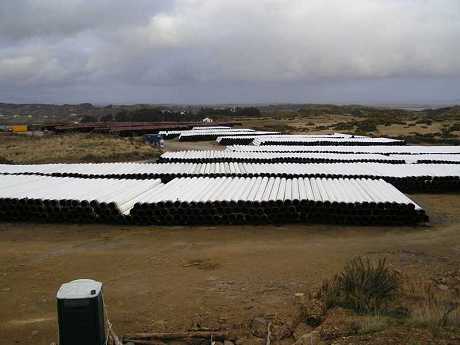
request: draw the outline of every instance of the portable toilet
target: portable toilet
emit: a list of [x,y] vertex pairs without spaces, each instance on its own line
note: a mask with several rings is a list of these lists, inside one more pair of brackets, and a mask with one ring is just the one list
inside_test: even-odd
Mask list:
[[59,289],[57,293],[57,301],[59,332],[59,345],[105,345],[107,340],[106,336],[106,332],[102,291],[102,283],[89,279],[79,279],[63,284]]

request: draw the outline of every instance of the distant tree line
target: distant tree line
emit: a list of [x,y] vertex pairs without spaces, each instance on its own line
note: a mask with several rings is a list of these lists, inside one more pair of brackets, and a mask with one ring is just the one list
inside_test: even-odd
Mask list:
[[217,109],[213,108],[201,108],[198,114],[203,117],[224,116],[230,117],[247,116],[260,116],[260,110],[255,107],[237,107],[235,108],[222,108]]
[[173,121],[192,121],[200,119],[198,115],[194,115],[188,112],[182,112],[167,110],[163,110],[159,108],[144,108],[130,111],[123,110],[119,112],[115,115],[114,120],[118,122],[150,122]]
[[221,108],[203,107],[198,112],[182,111],[175,111],[166,109],[154,108],[145,108],[133,110],[124,110],[120,111],[113,116],[109,114],[97,118],[89,115],[83,116],[80,122],[84,123],[100,121],[105,122],[115,121],[118,122],[154,122],[171,121],[178,122],[182,121],[186,122],[191,121],[199,121],[206,117],[213,118],[226,118],[244,116],[260,116],[259,108],[253,107]]

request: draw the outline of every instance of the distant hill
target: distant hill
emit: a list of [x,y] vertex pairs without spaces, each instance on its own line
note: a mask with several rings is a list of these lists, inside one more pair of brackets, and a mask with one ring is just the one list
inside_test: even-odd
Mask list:
[[105,120],[116,119],[119,114],[154,113],[163,112],[161,117],[153,116],[151,121],[179,120],[177,114],[188,114],[193,117],[210,116],[256,116],[260,113],[264,114],[285,113],[292,113],[298,115],[306,115],[310,116],[326,114],[350,115],[363,117],[376,116],[388,116],[392,117],[407,116],[415,113],[419,116],[435,117],[439,119],[460,119],[460,105],[431,109],[387,107],[382,106],[348,105],[318,104],[280,104],[268,105],[262,104],[253,106],[245,105],[238,107],[230,105],[221,106],[171,105],[150,105],[146,104],[124,105],[94,105],[90,103],[55,105],[57,104],[24,104],[0,103],[0,123],[11,123],[15,122],[22,123],[53,122],[77,122],[83,119],[90,120],[94,119]]

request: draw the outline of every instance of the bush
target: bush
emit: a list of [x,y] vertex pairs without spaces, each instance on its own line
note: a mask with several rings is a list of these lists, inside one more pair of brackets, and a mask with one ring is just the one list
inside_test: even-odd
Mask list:
[[335,130],[339,131],[348,130],[353,130],[355,127],[355,122],[341,122],[334,125],[333,125]]
[[456,122],[458,123],[455,123],[450,127],[450,131],[460,131],[460,123]]
[[367,258],[357,257],[346,264],[344,271],[336,275],[332,280],[324,282],[320,292],[321,298],[328,308],[337,306],[350,309],[360,313],[374,313],[386,310],[390,302],[394,301],[400,288],[400,277],[398,273],[389,267],[384,259],[374,264]]

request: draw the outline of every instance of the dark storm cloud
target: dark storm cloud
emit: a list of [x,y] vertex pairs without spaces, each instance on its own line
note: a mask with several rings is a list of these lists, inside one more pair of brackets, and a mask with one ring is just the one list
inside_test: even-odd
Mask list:
[[455,89],[459,90],[460,67],[460,2],[453,0],[354,0],[352,5],[342,0],[160,0],[123,1],[119,0],[1,0],[0,5],[0,90],[3,100],[71,102],[89,100],[94,102],[196,102],[335,101],[381,101],[426,99],[434,100],[455,97]]
[[62,37],[76,34],[83,31],[98,30],[113,30],[125,26],[143,24],[147,23],[153,13],[167,8],[167,0],[138,0],[134,2],[119,0],[98,0],[94,1],[82,0],[2,0],[0,4],[0,31],[2,39],[20,40],[53,35]]

